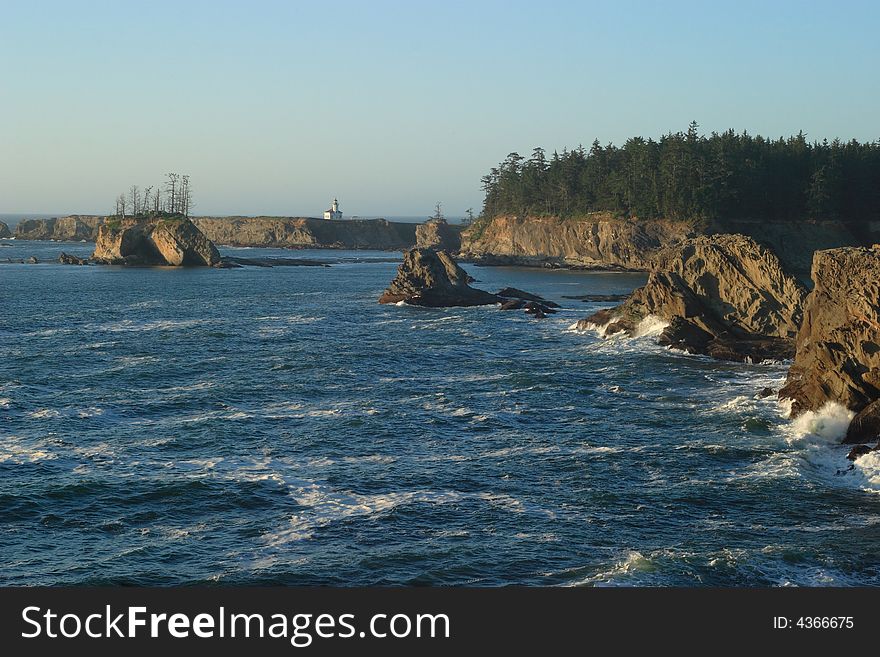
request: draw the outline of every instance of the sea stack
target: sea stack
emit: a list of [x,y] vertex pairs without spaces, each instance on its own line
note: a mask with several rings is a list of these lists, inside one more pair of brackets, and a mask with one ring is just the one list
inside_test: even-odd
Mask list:
[[795,278],[784,271],[774,253],[748,237],[739,234],[692,238],[658,252],[647,284],[635,291],[625,303],[615,308],[601,311],[578,322],[577,328],[603,327],[605,335],[622,332],[634,335],[641,320],[653,315],[670,323],[659,339],[661,344],[695,353],[706,354],[718,359],[738,361],[789,358],[794,355],[794,338],[801,320],[806,290]]
[[489,305],[501,302],[501,297],[469,286],[470,277],[453,259],[446,251],[437,251],[427,248],[416,248],[405,252],[403,261],[399,267],[396,276],[379,300],[381,304],[404,302],[411,305],[433,307]]
[[150,217],[108,221],[99,227],[95,249],[92,259],[101,264],[194,266],[213,266],[219,264],[221,257],[215,246],[189,219],[179,215],[160,215]]

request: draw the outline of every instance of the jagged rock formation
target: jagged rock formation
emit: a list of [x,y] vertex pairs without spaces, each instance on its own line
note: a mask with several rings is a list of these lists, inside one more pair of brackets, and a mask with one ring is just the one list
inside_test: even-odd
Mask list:
[[773,250],[788,271],[806,274],[809,270],[812,253],[816,250],[864,243],[864,237],[854,233],[849,225],[840,221],[760,222],[747,220],[703,223],[692,223],[657,220],[646,221],[618,219],[607,213],[596,213],[582,218],[500,216],[477,222],[463,232],[460,256],[482,264],[512,264],[538,266],[560,266],[650,271],[653,267],[653,256],[658,250],[692,236],[739,233],[746,235]]
[[646,285],[634,292],[626,302],[614,309],[600,311],[578,322],[577,328],[603,327],[606,335],[621,332],[635,335],[640,322],[649,315],[671,322],[660,337],[660,343],[694,353],[706,354],[722,360],[759,360],[791,357],[794,352],[794,339],[802,316],[802,307],[806,291],[795,278],[784,272],[776,256],[750,238],[739,235],[692,238],[656,254],[655,267]]
[[328,220],[313,218],[267,217],[196,217],[191,220],[210,240],[217,244],[235,246],[261,247],[401,250],[412,248],[416,242],[416,225],[382,220]]
[[821,251],[814,255],[812,273],[814,288],[806,301],[803,321],[798,334],[796,356],[779,397],[792,400],[792,415],[821,408],[828,402],[836,402],[858,413],[850,426],[847,442],[864,442],[880,437],[880,306],[880,244],[869,248],[843,248]]
[[0,239],[4,238],[8,238],[12,236],[12,234],[7,224],[1,221],[0,222]]
[[429,248],[446,251],[450,253],[457,253],[461,247],[461,226],[452,226],[444,219],[432,219],[424,223],[417,225],[415,230],[416,242],[416,248]]
[[417,248],[406,252],[395,278],[379,299],[381,304],[404,302],[413,305],[433,307],[486,305],[500,303],[501,297],[469,286],[470,277],[452,258],[447,252],[421,248]]
[[99,227],[105,222],[105,217],[86,215],[72,215],[67,217],[55,218],[21,220],[15,228],[15,235],[16,239],[39,240],[74,241],[96,241]]
[[92,258],[96,263],[108,264],[194,266],[213,266],[221,261],[220,255],[213,243],[209,240],[188,219],[178,216],[143,219],[127,219],[118,223],[110,222],[101,225],[97,238],[96,248]]

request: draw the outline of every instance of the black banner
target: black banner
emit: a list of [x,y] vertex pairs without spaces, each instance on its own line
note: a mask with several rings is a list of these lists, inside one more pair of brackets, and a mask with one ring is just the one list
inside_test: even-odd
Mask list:
[[0,640],[6,654],[59,654],[63,649],[87,650],[89,655],[156,653],[171,655],[228,649],[262,655],[291,654],[373,654],[448,654],[453,650],[531,651],[580,648],[587,651],[609,645],[617,649],[666,647],[684,652],[711,652],[718,648],[821,647],[850,650],[853,641],[872,641],[877,589],[712,589],[506,588],[484,589],[442,588],[346,589],[338,588],[18,588],[0,589]]

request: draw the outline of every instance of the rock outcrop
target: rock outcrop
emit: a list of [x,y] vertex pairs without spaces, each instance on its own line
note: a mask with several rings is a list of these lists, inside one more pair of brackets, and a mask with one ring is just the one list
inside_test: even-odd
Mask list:
[[836,402],[858,414],[850,425],[848,442],[865,442],[880,436],[880,349],[880,244],[869,248],[843,248],[820,251],[814,255],[812,271],[814,287],[805,304],[804,318],[797,337],[796,356],[779,397],[792,400],[792,415],[820,408],[829,402]]
[[365,220],[327,220],[316,218],[272,217],[194,217],[192,222],[215,244],[249,247],[308,248],[361,249],[392,250],[397,251],[413,248],[416,242],[416,224],[392,222],[383,219]]
[[142,219],[129,219],[118,222],[108,222],[100,226],[97,238],[96,248],[92,258],[96,262],[104,264],[194,266],[214,266],[221,262],[220,255],[213,243],[208,239],[186,218],[179,216]]
[[444,219],[432,219],[416,226],[415,234],[416,238],[416,248],[429,248],[446,251],[450,253],[458,253],[461,247],[461,226],[452,226]]
[[606,335],[621,332],[636,334],[641,321],[651,315],[670,323],[660,336],[660,344],[694,353],[706,354],[718,359],[740,361],[788,358],[794,354],[794,339],[800,323],[806,290],[795,278],[784,272],[776,256],[750,238],[739,235],[690,238],[678,245],[664,249],[655,256],[655,271],[651,272],[647,284],[633,293],[626,302],[614,309],[602,310],[577,323],[579,329],[602,327]]
[[73,215],[59,218],[21,220],[16,227],[15,234],[16,239],[39,240],[74,241],[85,241],[92,242],[96,241],[99,227],[103,224],[106,218],[101,216],[85,215]]
[[1,221],[0,222],[0,239],[4,238],[8,238],[12,236],[12,234],[7,224]]
[[406,252],[395,278],[379,299],[381,304],[404,302],[411,305],[434,307],[486,305],[500,303],[501,297],[469,286],[470,277],[452,258],[447,252],[423,248],[416,248]]

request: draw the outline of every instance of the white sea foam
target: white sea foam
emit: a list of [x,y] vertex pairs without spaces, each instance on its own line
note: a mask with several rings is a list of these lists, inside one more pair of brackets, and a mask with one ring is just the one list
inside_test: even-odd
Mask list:
[[9,463],[19,465],[38,462],[57,458],[57,455],[44,449],[34,446],[29,446],[25,444],[17,437],[11,437],[0,440],[0,463]]
[[874,451],[861,456],[854,461],[854,467],[852,471],[862,488],[873,492],[880,493],[880,452]]
[[669,322],[653,315],[649,315],[641,320],[634,331],[633,338],[639,338],[659,335],[665,328],[669,326]]
[[46,408],[42,408],[28,413],[28,416],[34,419],[44,419],[55,418],[60,417],[60,413],[58,410]]
[[854,414],[843,406],[834,402],[829,402],[817,411],[809,411],[801,415],[791,422],[786,433],[786,440],[789,444],[820,445],[838,444],[845,435]]

